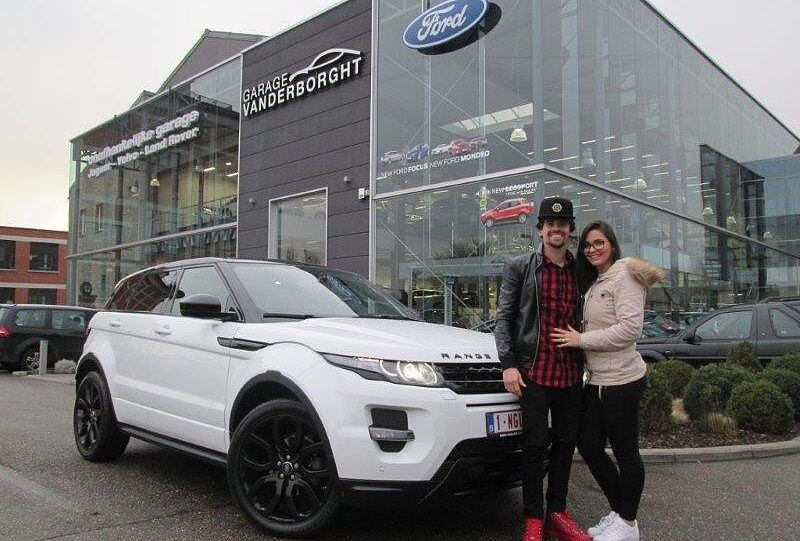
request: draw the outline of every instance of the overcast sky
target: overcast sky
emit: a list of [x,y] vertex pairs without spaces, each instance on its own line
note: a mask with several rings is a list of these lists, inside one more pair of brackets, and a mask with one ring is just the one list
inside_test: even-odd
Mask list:
[[[332,5],[336,0],[249,1],[233,0],[156,0],[0,0],[0,21],[4,21],[0,44],[0,219],[0,224],[51,229],[67,229],[69,139],[126,110],[142,89],[155,90],[206,29],[271,35]],[[652,4],[798,135],[800,131],[800,72],[796,66],[800,45],[800,0],[652,0]]]

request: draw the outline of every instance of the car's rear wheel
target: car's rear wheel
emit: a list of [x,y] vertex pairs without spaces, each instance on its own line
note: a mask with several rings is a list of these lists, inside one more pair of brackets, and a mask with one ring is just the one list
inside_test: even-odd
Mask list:
[[250,519],[262,528],[276,536],[303,537],[317,533],[330,523],[340,506],[335,465],[323,433],[304,406],[292,400],[278,399],[259,405],[247,414],[236,429],[232,439],[228,455],[228,481],[234,500]]
[[[40,346],[37,344],[26,349],[20,354],[19,361],[19,367],[21,370],[34,371],[38,371],[40,363]],[[48,351],[48,362],[53,362],[55,358],[54,352],[50,348]]]
[[90,461],[99,462],[113,460],[123,453],[129,441],[129,437],[119,431],[109,390],[104,379],[97,371],[91,371],[81,381],[77,389],[73,417],[74,436],[78,450],[83,457]]
[[528,215],[524,213],[522,213],[517,218],[519,223],[526,223],[528,219]]

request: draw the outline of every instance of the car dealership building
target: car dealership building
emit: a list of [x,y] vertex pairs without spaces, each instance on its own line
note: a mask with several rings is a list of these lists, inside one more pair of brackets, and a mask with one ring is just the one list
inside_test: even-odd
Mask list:
[[540,199],[554,194],[572,199],[580,226],[598,218],[613,224],[626,255],[643,257],[665,269],[668,279],[649,294],[650,308],[661,311],[698,311],[771,297],[800,294],[800,213],[793,190],[800,177],[800,139],[643,0],[446,0],[348,0],[271,38],[207,31],[156,94],[144,94],[129,110],[72,140],[68,302],[101,305],[121,276],[156,263],[205,255],[309,262],[358,272],[387,288],[429,320],[473,328],[494,315],[503,262],[537,247],[535,216]]

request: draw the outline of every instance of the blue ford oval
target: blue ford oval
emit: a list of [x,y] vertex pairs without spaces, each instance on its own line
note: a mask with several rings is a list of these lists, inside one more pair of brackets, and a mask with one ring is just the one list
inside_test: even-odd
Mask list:
[[488,8],[487,0],[448,0],[427,10],[410,23],[404,32],[403,41],[408,47],[416,49],[425,49],[441,45],[471,30],[484,16]]

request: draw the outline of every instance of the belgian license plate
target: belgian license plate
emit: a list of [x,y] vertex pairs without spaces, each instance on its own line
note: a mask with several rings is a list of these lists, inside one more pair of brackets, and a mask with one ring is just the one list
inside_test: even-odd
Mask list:
[[495,436],[500,437],[518,434],[522,433],[523,428],[522,423],[522,417],[521,410],[512,410],[497,412],[486,413],[486,426],[487,436]]

